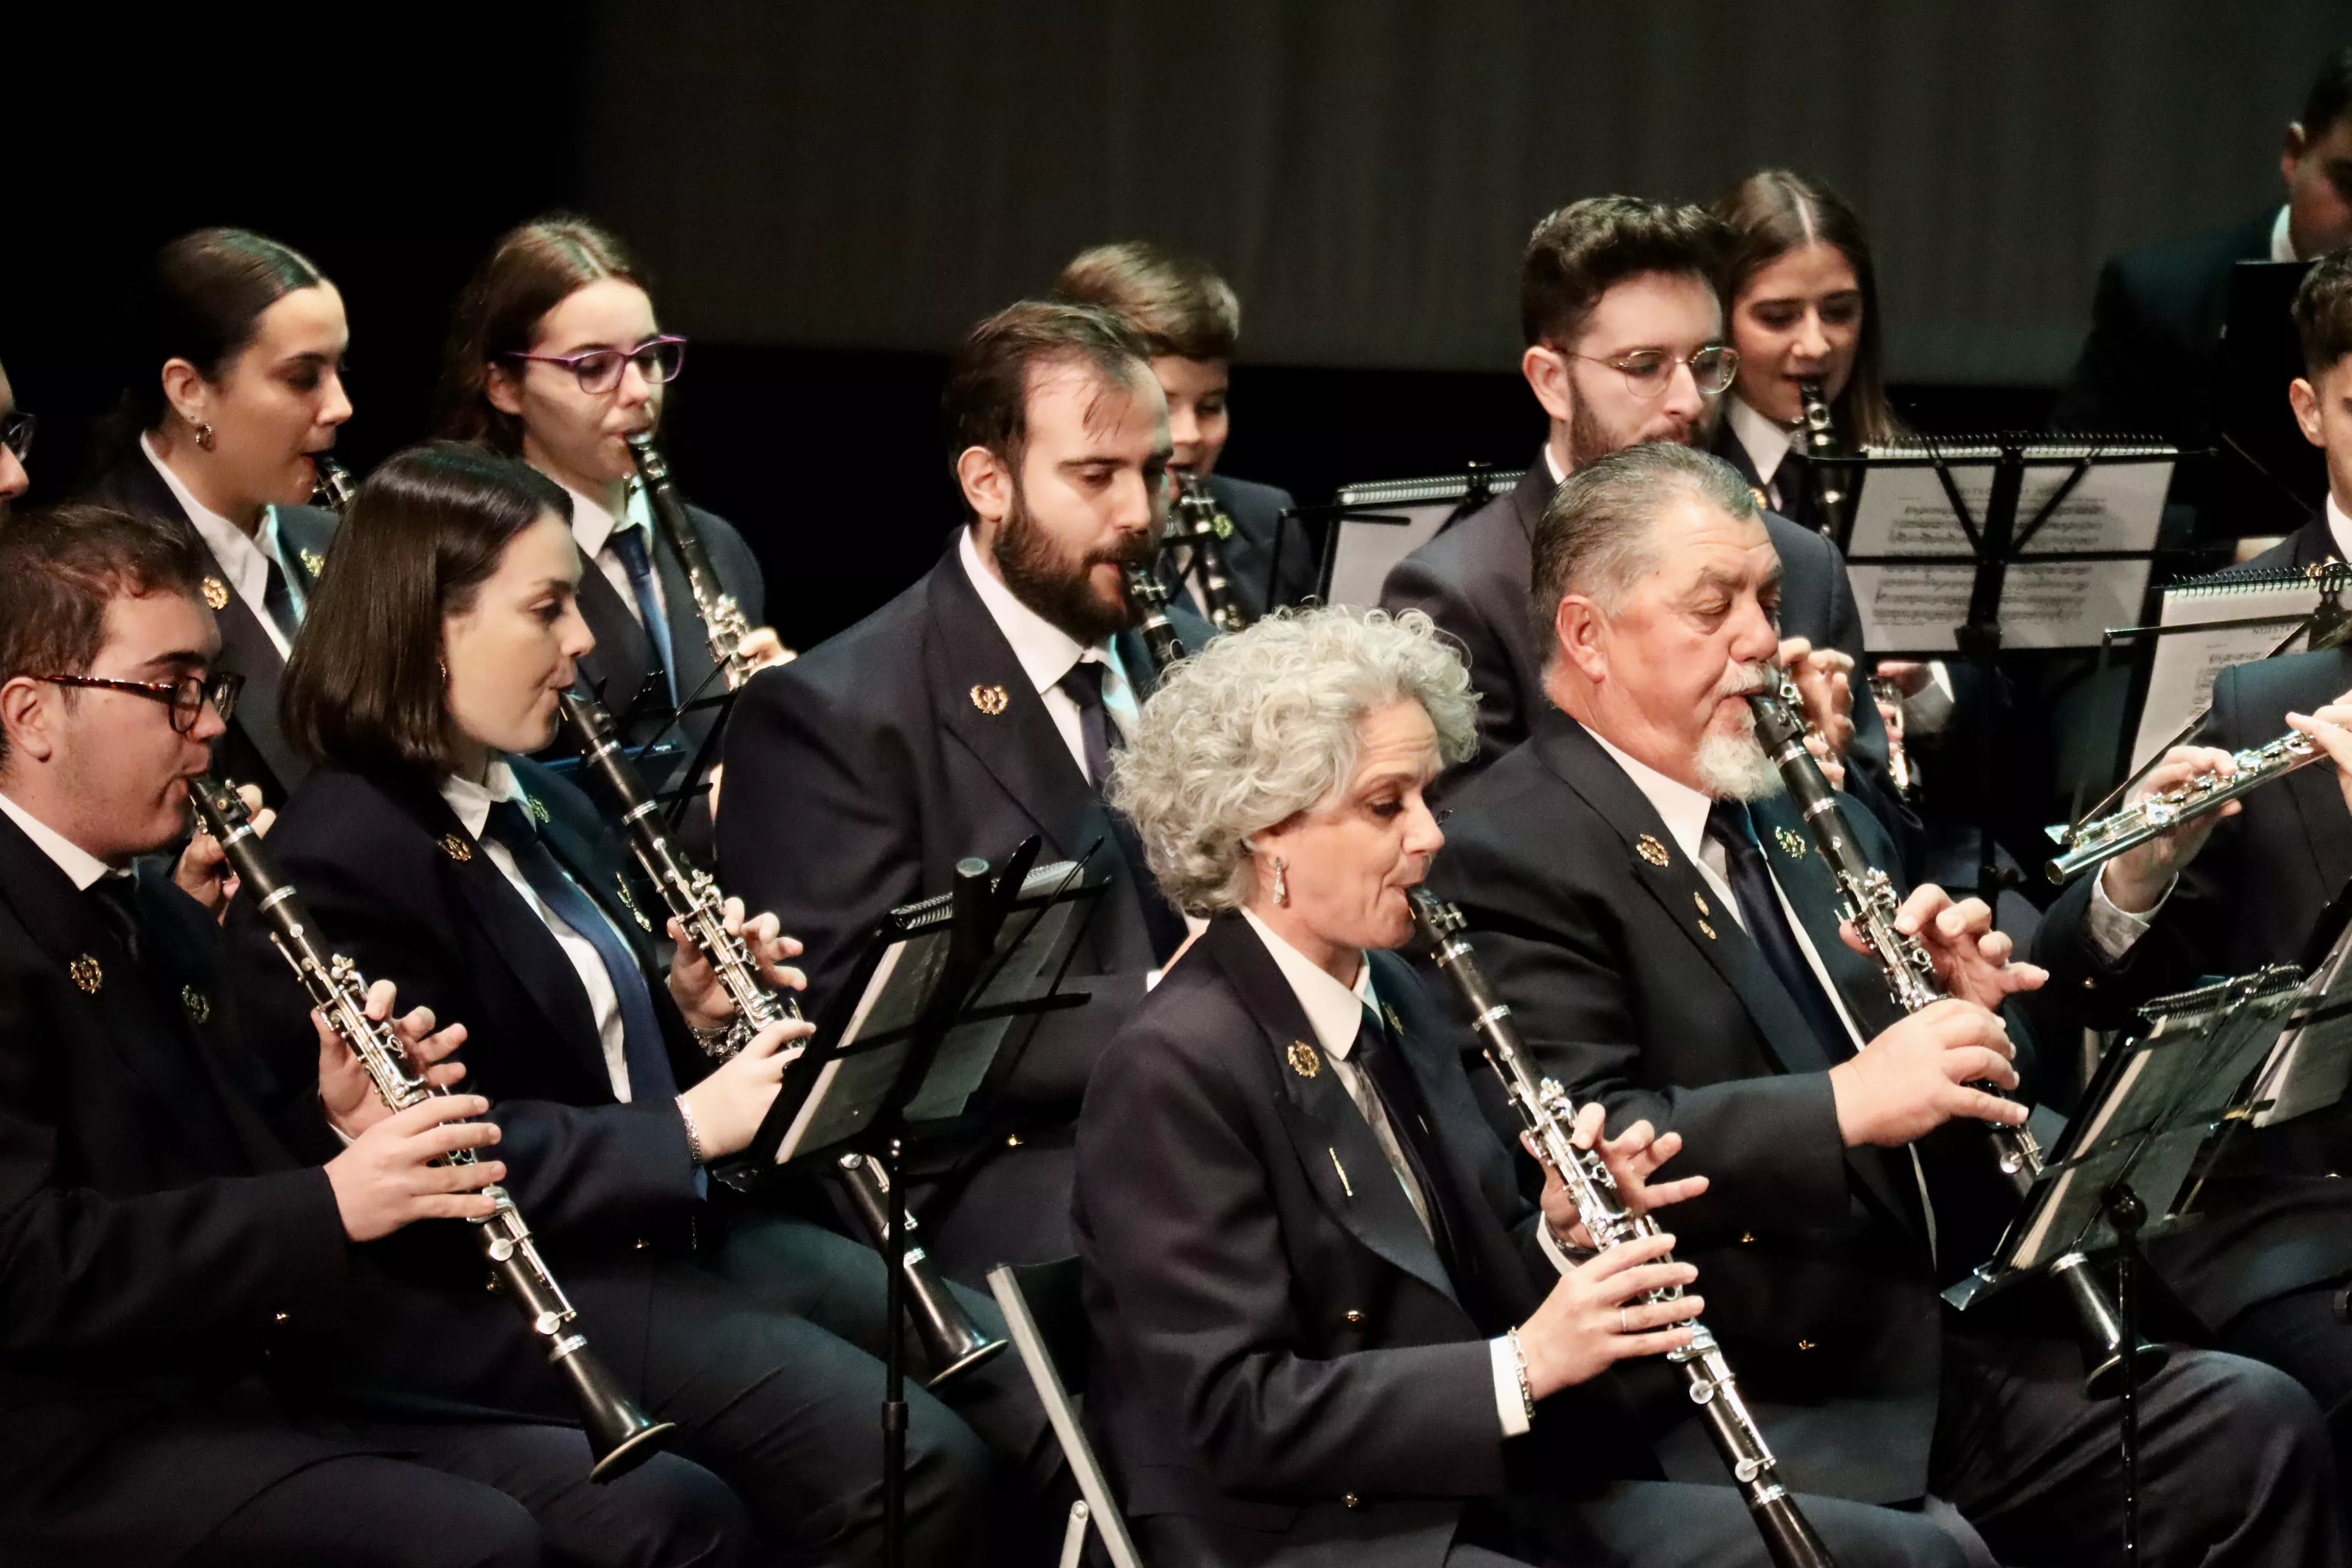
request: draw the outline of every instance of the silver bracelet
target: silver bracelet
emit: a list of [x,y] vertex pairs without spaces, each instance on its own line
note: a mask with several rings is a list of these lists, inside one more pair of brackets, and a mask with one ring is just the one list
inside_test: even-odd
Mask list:
[[689,1030],[698,1048],[714,1059],[724,1060],[738,1053],[748,1044],[751,1032],[748,1018],[739,1011],[724,1025],[707,1027],[689,1024]]
[[1536,1415],[1536,1404],[1530,1383],[1527,1360],[1517,1330],[1514,1327],[1507,1333],[1525,1417],[1531,1426]]
[[[708,1163],[697,1125],[684,1096],[680,1094],[674,1100],[685,1131],[691,1164],[699,1168]],[[1521,1375],[1523,1386],[1525,1382],[1524,1363],[1522,1359]]]

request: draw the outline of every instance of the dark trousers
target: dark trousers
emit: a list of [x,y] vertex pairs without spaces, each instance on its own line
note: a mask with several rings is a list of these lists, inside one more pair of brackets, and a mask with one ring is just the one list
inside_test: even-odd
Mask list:
[[2334,1447],[2340,1496],[2352,1496],[2352,1329],[2344,1308],[2345,1283],[2335,1281],[2273,1299],[2245,1310],[2225,1326],[2217,1336],[2219,1348],[2275,1366],[2290,1374],[2312,1394],[2327,1424]]
[[[2324,1568],[2347,1562],[2327,1434],[2310,1395],[2284,1372],[2235,1355],[2175,1347],[2168,1364],[2143,1386],[2139,1404],[2141,1562],[2150,1568],[2171,1564],[2254,1564]],[[2000,1562],[2020,1568],[2115,1561],[2124,1521],[2118,1401],[2092,1402],[2083,1394],[2081,1353],[2064,1342],[1945,1335],[1944,1389],[1931,1465],[1930,1488],[1968,1517]]]
[[487,1424],[431,1426],[386,1423],[362,1426],[357,1435],[404,1456],[331,1454],[280,1480],[245,1502],[181,1563],[186,1568],[530,1568],[542,1563],[635,1568],[732,1565],[745,1561],[752,1530],[741,1506],[717,1477],[676,1455],[660,1455],[619,1480],[599,1487],[586,1479],[592,1458],[582,1433],[562,1426]]

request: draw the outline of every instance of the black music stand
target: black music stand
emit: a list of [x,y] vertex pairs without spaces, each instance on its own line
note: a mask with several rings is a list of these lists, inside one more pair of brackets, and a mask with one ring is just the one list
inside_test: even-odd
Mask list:
[[[2001,616],[2011,567],[2126,562],[2147,563],[2151,570],[2157,551],[2026,551],[2095,466],[2177,461],[2173,449],[2111,450],[2096,437],[2054,442],[2048,437],[2006,434],[1988,437],[1922,438],[1918,452],[1822,454],[1812,461],[1854,470],[1847,537],[1837,541],[1842,551],[1849,549],[1871,472],[1930,467],[1969,547],[1969,554],[1927,553],[1848,556],[1848,566],[1973,566],[1973,575],[1965,621],[1953,629],[1958,654],[1979,667],[1988,693],[1996,689],[2004,636]],[[1978,765],[1979,838],[1978,892],[1997,913],[2001,889],[2019,879],[1998,865],[1996,793],[1998,739],[1993,702],[1979,702],[1973,749]],[[2053,467],[2069,470],[2030,516],[2020,517],[2027,470]],[[1994,471],[1981,517],[1970,507],[1953,471],[1955,466],[1981,468],[1989,463]],[[1938,658],[1945,649],[1911,650]],[[2037,453],[2034,447],[2063,448]]]
[[[720,1174],[731,1186],[747,1187],[778,1165],[853,1146],[877,1161],[886,1191],[899,1193],[904,1144],[921,1126],[960,1117],[1015,1019],[1083,1004],[1088,996],[1057,989],[1105,883],[1086,878],[1084,859],[1031,869],[1040,845],[1034,836],[1022,843],[994,877],[984,858],[961,860],[950,893],[895,909],[886,916],[803,1051],[788,1066],[777,1098],[743,1157]],[[886,1270],[886,1384],[883,1409],[886,1562],[895,1568],[904,1562],[906,1256],[905,1204],[892,1202],[882,1249]]]

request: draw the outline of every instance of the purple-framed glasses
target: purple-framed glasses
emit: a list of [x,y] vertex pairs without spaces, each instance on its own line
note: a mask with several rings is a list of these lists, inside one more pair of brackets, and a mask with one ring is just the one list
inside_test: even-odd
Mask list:
[[619,386],[625,366],[633,363],[648,384],[660,384],[674,381],[681,374],[687,340],[682,336],[665,334],[648,338],[629,350],[604,346],[567,355],[545,355],[514,351],[503,358],[559,365],[572,370],[583,392],[593,395],[606,394]]

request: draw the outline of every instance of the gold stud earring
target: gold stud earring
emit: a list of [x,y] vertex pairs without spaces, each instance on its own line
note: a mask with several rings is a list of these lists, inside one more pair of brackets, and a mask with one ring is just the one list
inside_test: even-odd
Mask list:
[[1272,861],[1274,876],[1273,891],[1275,901],[1277,906],[1286,907],[1289,901],[1286,878],[1286,862],[1282,857],[1275,857]]
[[207,422],[201,422],[195,426],[194,437],[195,442],[200,448],[209,451],[215,448],[216,443],[214,427]]

